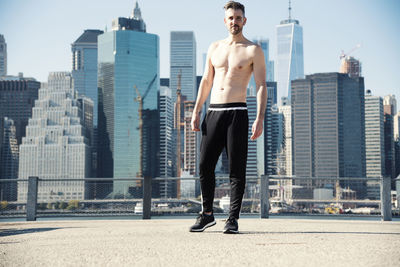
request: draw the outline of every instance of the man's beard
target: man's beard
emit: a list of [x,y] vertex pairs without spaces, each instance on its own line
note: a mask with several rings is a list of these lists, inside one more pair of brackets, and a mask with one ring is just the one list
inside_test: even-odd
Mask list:
[[231,34],[236,35],[242,32],[242,28],[237,25],[234,25],[230,30]]

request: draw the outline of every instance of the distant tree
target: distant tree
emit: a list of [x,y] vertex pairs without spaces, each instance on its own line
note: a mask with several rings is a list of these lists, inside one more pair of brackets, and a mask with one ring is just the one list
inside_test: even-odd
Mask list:
[[59,204],[59,209],[66,209],[68,205],[66,202],[61,201]]
[[45,203],[39,203],[38,205],[38,209],[39,209],[43,210],[47,208],[45,207],[49,205]]
[[69,210],[74,210],[79,208],[79,201],[77,200],[70,200],[68,204],[67,210],[68,209]]
[[8,202],[6,201],[1,201],[0,204],[0,210],[6,210],[6,209],[8,206]]

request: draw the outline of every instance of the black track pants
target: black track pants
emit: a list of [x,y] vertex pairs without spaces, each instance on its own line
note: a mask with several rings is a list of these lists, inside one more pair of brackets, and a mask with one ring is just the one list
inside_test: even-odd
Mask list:
[[201,126],[202,136],[200,151],[200,163],[199,167],[203,206],[203,211],[210,212],[213,210],[213,204],[215,188],[215,167],[219,157],[224,147],[226,148],[230,168],[229,172],[231,189],[230,208],[229,216],[238,219],[240,212],[245,186],[245,180],[247,156],[248,144],[248,116],[246,103],[228,103],[226,104],[210,104],[207,114]]

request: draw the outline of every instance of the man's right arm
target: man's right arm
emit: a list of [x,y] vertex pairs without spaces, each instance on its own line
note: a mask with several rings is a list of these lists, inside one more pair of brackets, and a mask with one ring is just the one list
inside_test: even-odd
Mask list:
[[191,122],[191,126],[193,131],[200,131],[200,114],[202,107],[209,95],[212,87],[215,73],[215,71],[211,61],[211,56],[215,48],[216,42],[210,45],[208,50],[205,70],[200,84],[194,109]]

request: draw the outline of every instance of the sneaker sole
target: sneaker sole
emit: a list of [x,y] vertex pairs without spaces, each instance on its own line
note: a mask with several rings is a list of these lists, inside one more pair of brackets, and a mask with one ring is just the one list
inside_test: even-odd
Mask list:
[[209,223],[202,228],[200,229],[190,229],[190,232],[203,232],[205,229],[215,225],[216,223],[215,219],[214,221]]
[[226,229],[228,230],[224,230],[223,233],[226,234],[237,234],[240,232],[238,230],[234,230]]

